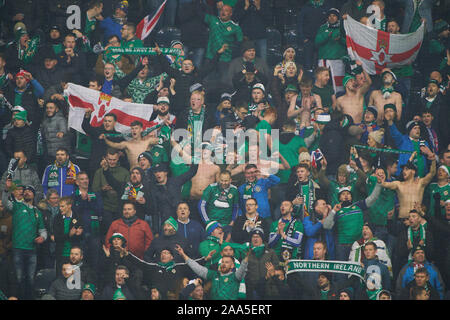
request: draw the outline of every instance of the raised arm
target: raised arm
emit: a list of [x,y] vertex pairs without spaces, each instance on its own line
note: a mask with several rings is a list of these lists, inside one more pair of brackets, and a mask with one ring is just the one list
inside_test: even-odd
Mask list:
[[110,141],[105,135],[104,139],[105,143],[109,146],[113,148],[122,150],[127,148],[127,141],[118,142],[114,142]]
[[436,173],[436,160],[434,157],[431,164],[429,173],[424,177],[419,180],[422,185],[425,186],[429,184],[432,180]]

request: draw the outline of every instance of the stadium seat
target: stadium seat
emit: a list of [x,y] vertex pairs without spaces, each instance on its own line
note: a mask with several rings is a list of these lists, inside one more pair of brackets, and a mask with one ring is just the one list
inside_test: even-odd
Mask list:
[[298,35],[296,30],[292,29],[284,32],[283,37],[284,35],[284,45],[288,45],[293,47],[294,49],[298,50],[299,46],[298,45]]
[[268,48],[267,51],[267,58],[266,60],[269,67],[272,68],[278,63],[282,61],[282,55],[278,49],[270,48]]
[[34,284],[35,292],[35,297],[36,299],[40,299],[44,294],[48,293],[48,291],[52,283],[56,278],[56,276],[55,269],[42,269],[37,272],[35,279],[35,286]]
[[268,27],[267,29],[266,27],[267,43],[267,48],[269,49],[273,49],[280,50],[281,48],[281,36],[280,32],[276,29],[272,27]]

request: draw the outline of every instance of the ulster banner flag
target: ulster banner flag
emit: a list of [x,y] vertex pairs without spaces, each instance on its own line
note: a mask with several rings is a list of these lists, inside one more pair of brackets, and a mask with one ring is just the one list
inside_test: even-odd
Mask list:
[[152,14],[148,15],[143,19],[139,23],[136,28],[136,36],[142,40],[143,40],[152,32],[159,20],[164,10],[167,0],[165,0],[156,11]]
[[63,92],[70,106],[69,113],[68,126],[84,134],[86,134],[81,127],[86,109],[92,110],[90,121],[91,126],[96,127],[102,125],[104,116],[109,113],[114,113],[117,117],[116,130],[122,133],[128,133],[130,130],[130,124],[134,121],[141,121],[144,129],[154,126],[157,123],[148,121],[152,115],[153,109],[153,105],[140,104],[128,102],[112,97],[99,91],[94,90],[81,86],[69,83],[67,89]]
[[405,34],[393,34],[375,29],[369,27],[360,23],[348,16],[344,21],[344,26],[346,34],[346,38],[348,53],[351,59],[361,61],[363,68],[367,73],[372,75],[381,73],[384,68],[393,68],[405,65],[411,64],[416,58],[422,43],[424,34],[424,24],[421,25],[418,30],[413,33]]

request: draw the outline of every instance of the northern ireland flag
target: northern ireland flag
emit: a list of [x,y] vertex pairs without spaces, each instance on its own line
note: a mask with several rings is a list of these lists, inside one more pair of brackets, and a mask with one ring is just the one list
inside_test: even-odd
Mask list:
[[381,73],[384,68],[393,68],[410,64],[415,60],[422,44],[424,33],[424,24],[422,24],[417,31],[407,34],[393,34],[369,27],[360,23],[348,16],[344,21],[344,26],[346,33],[346,38],[348,53],[353,60],[361,60],[363,69],[368,73],[372,75]]
[[116,130],[122,133],[126,133],[130,132],[130,126],[133,121],[140,121],[145,129],[157,125],[153,121],[149,121],[153,111],[153,105],[139,104],[124,101],[98,91],[74,84],[69,83],[67,89],[63,92],[70,106],[69,111],[68,126],[84,134],[85,133],[81,126],[83,121],[86,109],[92,110],[90,121],[91,126],[98,127],[102,125],[104,116],[109,113],[114,113],[117,117]]
[[153,31],[161,16],[164,10],[167,0],[165,0],[155,12],[146,16],[145,18],[140,21],[136,28],[136,36],[142,40],[143,40]]

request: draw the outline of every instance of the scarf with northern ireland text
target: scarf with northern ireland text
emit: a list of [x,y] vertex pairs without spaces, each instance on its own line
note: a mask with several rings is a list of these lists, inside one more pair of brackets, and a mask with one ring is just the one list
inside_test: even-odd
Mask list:
[[67,167],[65,180],[64,184],[68,185],[72,185],[75,183],[76,177],[76,170],[74,164],[69,160],[68,160],[61,166],[60,167],[56,161],[55,162],[50,168],[48,180],[48,187],[56,187],[60,185],[59,181],[61,180],[60,177],[60,169]]

